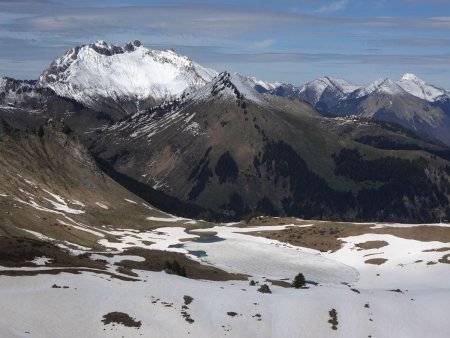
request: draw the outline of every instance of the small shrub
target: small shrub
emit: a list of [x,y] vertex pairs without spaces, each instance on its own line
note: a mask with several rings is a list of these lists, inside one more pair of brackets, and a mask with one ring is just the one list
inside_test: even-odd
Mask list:
[[304,275],[301,273],[300,273],[296,275],[292,283],[292,287],[297,288],[301,288],[305,286],[306,281]]
[[268,285],[267,284],[263,284],[257,291],[261,292],[262,293],[270,293],[270,294],[272,293]]
[[166,261],[165,265],[166,269],[165,269],[167,273],[172,274],[179,275],[177,276],[187,277],[186,271],[184,267],[180,266],[180,265],[175,259],[172,263],[168,261]]

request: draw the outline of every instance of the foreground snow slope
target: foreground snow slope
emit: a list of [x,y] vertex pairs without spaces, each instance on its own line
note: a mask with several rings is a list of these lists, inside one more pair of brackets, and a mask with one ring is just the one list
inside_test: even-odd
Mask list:
[[[106,247],[123,250],[135,246],[149,249],[170,250],[192,254],[202,251],[197,260],[234,272],[246,273],[256,282],[256,286],[249,285],[249,281],[235,281],[217,282],[190,279],[164,273],[135,270],[140,281],[122,281],[91,272],[84,272],[78,275],[67,274],[12,277],[0,276],[0,337],[210,337],[215,336],[238,337],[422,337],[447,338],[450,327],[447,317],[450,310],[450,268],[443,257],[450,253],[450,243],[445,240],[419,240],[405,238],[416,232],[413,225],[367,224],[368,229],[365,233],[341,237],[343,245],[339,250],[323,252],[308,248],[294,246],[274,239],[257,237],[257,232],[314,228],[319,222],[302,224],[249,227],[233,224],[185,233],[184,228],[171,226],[148,231],[114,230],[115,242],[101,241]],[[319,283],[306,289],[295,289],[272,285],[266,278],[291,280],[297,272],[303,272],[308,280]],[[142,324],[139,328],[102,323],[103,316],[113,311],[124,312]],[[114,257],[110,258],[97,255],[98,258],[106,258],[112,264],[122,259],[141,261],[139,256]],[[256,291],[262,283],[270,284],[271,294],[264,294]],[[429,231],[447,232],[448,226],[432,225]],[[366,260],[375,258],[387,260],[380,265],[368,264]],[[332,329],[331,316],[333,308],[337,316],[336,329]],[[387,233],[393,229],[401,229],[398,236]],[[193,297],[192,303],[185,302],[184,296]],[[38,266],[26,269],[44,269]]]

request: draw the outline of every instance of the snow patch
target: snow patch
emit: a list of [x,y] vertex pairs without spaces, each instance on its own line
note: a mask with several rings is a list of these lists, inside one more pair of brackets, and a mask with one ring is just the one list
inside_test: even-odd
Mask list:
[[185,220],[182,218],[176,218],[178,217],[168,218],[158,217],[151,216],[146,218],[146,220],[152,221],[167,222],[176,222],[181,220]]
[[106,205],[100,202],[96,202],[95,204],[101,208],[107,210],[110,208]]
[[31,261],[30,262],[36,265],[40,266],[44,266],[48,264],[52,261],[52,259],[44,256],[42,257],[36,257]]
[[53,197],[56,201],[54,201],[50,199],[44,198],[46,200],[52,204],[56,210],[61,211],[65,213],[76,214],[82,214],[86,212],[83,210],[70,208],[65,201],[64,198],[47,190],[43,189],[43,191],[44,191]]

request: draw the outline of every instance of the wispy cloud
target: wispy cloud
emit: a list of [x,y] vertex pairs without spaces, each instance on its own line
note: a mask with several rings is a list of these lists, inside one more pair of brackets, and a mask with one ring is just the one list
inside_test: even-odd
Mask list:
[[275,39],[265,39],[260,41],[254,42],[251,46],[251,48],[258,49],[262,49],[267,48],[273,45],[276,41]]
[[105,32],[121,32],[126,31],[145,32],[149,34],[188,36],[204,36],[218,38],[237,36],[241,36],[246,33],[271,32],[280,29],[293,29],[317,27],[331,27],[335,29],[353,26],[357,27],[388,28],[414,28],[450,30],[450,17],[409,18],[387,17],[372,18],[328,17],[308,15],[297,13],[268,10],[241,11],[235,8],[211,6],[167,6],[151,7],[63,8],[54,11],[50,14],[44,13],[22,17],[0,26],[6,29],[17,32],[24,31],[31,32],[35,31],[60,36],[84,37]]
[[[219,68],[238,67],[245,69],[258,66],[263,79],[271,65],[280,64],[279,73],[288,76],[296,69],[332,69],[338,65],[351,71],[355,68],[369,72],[376,69],[410,66],[413,73],[414,67],[450,69],[450,38],[450,18],[442,8],[449,0],[375,0],[370,2],[359,0],[300,0],[260,1],[196,0],[194,6],[190,0],[155,0],[150,2],[127,0],[81,0],[77,3],[66,0],[0,0],[0,74],[16,72],[21,75],[38,64],[35,60],[42,60],[43,66],[37,67],[34,74],[39,72],[55,58],[74,45],[86,44],[101,39],[121,45],[137,38],[150,48],[175,48],[180,53],[185,54],[202,63],[220,63]],[[408,7],[408,15],[403,15],[404,6],[415,3]],[[428,1],[435,4],[434,10],[429,10]],[[288,72],[285,63],[291,63]],[[427,9],[422,12],[420,5]],[[378,2],[384,5],[377,7]]]
[[417,47],[438,46],[450,46],[450,39],[440,38],[442,39],[430,38],[424,38],[420,39],[414,38],[395,38],[393,39],[385,39],[381,41],[380,40],[381,44],[388,46],[401,47]]
[[323,5],[313,12],[318,13],[334,13],[338,11],[342,10],[347,6],[348,2],[348,0],[337,0],[339,1],[335,1],[328,4]]
[[252,63],[297,63],[306,64],[326,62],[330,61],[342,64],[393,65],[399,63],[409,65],[416,65],[434,67],[450,67],[450,54],[434,55],[435,54],[423,55],[397,54],[351,54],[329,53],[231,53],[229,54],[220,54],[214,55],[215,61],[225,61],[239,63],[251,62]]

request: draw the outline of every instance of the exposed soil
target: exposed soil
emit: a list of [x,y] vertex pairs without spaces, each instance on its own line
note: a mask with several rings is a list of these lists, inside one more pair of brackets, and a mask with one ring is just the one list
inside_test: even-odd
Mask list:
[[448,255],[444,255],[441,259],[437,260],[441,263],[450,264],[450,254],[446,254]]
[[191,304],[194,299],[195,298],[190,297],[192,296],[185,295],[183,298],[185,306],[186,305],[187,305]]
[[365,263],[368,264],[379,265],[383,264],[388,261],[388,259],[382,258],[374,258],[372,259],[366,260]]
[[337,239],[340,232],[339,228],[329,227],[325,227],[322,225],[317,226],[305,227],[289,227],[285,230],[273,231],[267,231],[247,232],[246,234],[263,237],[289,243],[290,244],[297,246],[310,248],[325,252],[329,250],[337,250],[342,246],[343,242]]
[[132,271],[132,270],[122,266],[119,266],[116,271],[119,273],[134,277],[138,277],[138,274]]
[[[446,243],[450,241],[450,227],[431,226],[393,227],[388,227],[372,229],[375,224],[359,224],[335,222],[301,221],[293,219],[287,219],[284,224],[313,224],[313,226],[307,227],[289,227],[284,230],[272,231],[262,231],[248,232],[245,234],[263,237],[288,243],[296,246],[309,248],[318,250],[323,252],[339,250],[345,242],[339,238],[362,235],[367,233],[380,234],[390,234],[401,238],[422,241],[438,241]],[[360,243],[362,249],[376,248],[380,245],[386,243],[385,241],[370,241],[365,243]],[[268,219],[264,218],[263,220],[267,220],[265,224],[270,225],[280,224],[280,219]],[[262,225],[253,221],[248,225],[257,226]]]
[[423,252],[441,252],[450,251],[450,247],[445,247],[441,248],[433,249],[423,250]]
[[105,269],[106,265],[105,262],[89,259],[89,255],[72,255],[50,242],[32,239],[31,238],[15,236],[0,236],[0,265],[7,267],[35,267],[36,265],[30,262],[35,258],[44,256],[50,258],[51,260],[45,267],[84,267],[96,269]]
[[368,250],[371,249],[378,249],[380,248],[388,245],[388,242],[384,241],[369,241],[365,242],[356,244],[356,246],[362,249]]
[[111,323],[115,323],[125,325],[123,326],[129,327],[140,328],[142,324],[141,321],[137,321],[131,317],[127,314],[122,312],[111,312],[103,316],[103,318],[102,322],[106,325]]
[[279,218],[273,217],[259,216],[253,218],[247,222],[242,222],[233,226],[238,227],[242,227],[244,228],[249,226],[256,227],[264,226],[285,225],[301,225],[310,224],[313,222],[300,220],[295,218],[287,217],[277,217]]
[[399,293],[403,293],[403,291],[399,289],[393,289],[388,291]]
[[332,329],[334,330],[337,330],[338,321],[337,318],[337,311],[334,309],[333,309],[329,311],[330,320],[329,318],[328,322],[332,325]]
[[281,287],[288,288],[292,287],[290,283],[286,281],[278,280],[267,279],[264,281],[269,282],[273,285],[279,286]]
[[148,250],[141,248],[131,248],[122,253],[125,255],[130,255],[143,257],[145,261],[140,262],[124,260],[116,264],[116,265],[131,269],[137,269],[151,271],[161,271],[165,270],[167,266],[167,262],[177,262],[180,267],[185,271],[187,278],[196,279],[202,279],[216,281],[239,280],[245,280],[248,278],[241,274],[237,274],[229,273],[214,267],[203,265],[195,261],[189,259],[182,254],[173,252],[153,250]]
[[86,268],[63,268],[59,269],[48,269],[44,270],[36,269],[27,271],[25,270],[8,270],[0,271],[0,276],[8,276],[15,277],[26,276],[49,275],[56,275],[61,273],[80,274],[83,272],[92,272],[98,274],[103,274],[113,278],[125,281],[138,281],[138,279],[130,278],[112,273],[107,271],[102,270],[98,270]]

